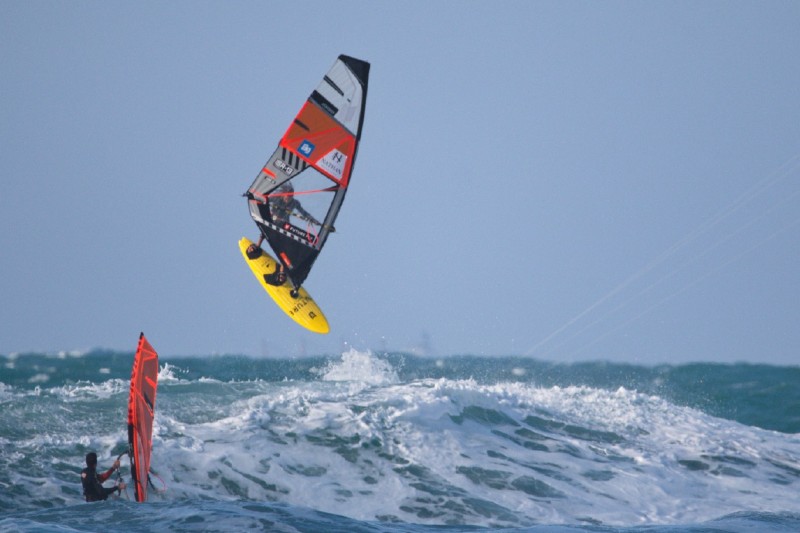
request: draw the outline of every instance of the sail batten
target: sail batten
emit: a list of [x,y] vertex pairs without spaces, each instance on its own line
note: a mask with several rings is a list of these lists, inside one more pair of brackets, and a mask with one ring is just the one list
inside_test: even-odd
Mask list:
[[250,214],[260,231],[283,264],[294,287],[299,288],[307,277],[317,257],[332,231],[350,181],[363,125],[370,63],[341,54],[308,98],[280,140],[275,150],[246,193]]

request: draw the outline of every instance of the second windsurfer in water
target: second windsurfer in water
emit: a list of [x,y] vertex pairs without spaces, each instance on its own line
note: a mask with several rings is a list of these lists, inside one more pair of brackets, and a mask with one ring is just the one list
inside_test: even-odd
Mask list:
[[116,492],[121,492],[126,486],[125,482],[120,481],[118,485],[109,488],[103,487],[102,483],[108,479],[114,471],[119,469],[120,465],[119,459],[116,460],[111,469],[99,475],[96,470],[97,464],[97,456],[95,452],[91,452],[86,455],[86,462],[87,466],[81,473],[81,479],[85,498],[87,502],[106,500],[108,496]]

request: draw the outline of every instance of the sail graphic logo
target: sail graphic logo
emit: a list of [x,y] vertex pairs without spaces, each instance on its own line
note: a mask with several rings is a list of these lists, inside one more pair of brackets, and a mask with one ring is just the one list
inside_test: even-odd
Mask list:
[[274,166],[285,173],[286,175],[291,176],[295,172],[294,168],[282,160],[278,159],[274,161]]
[[318,163],[320,167],[338,179],[341,179],[343,175],[345,166],[347,160],[347,156],[337,149],[333,149],[324,156]]
[[308,141],[304,140],[298,149],[299,152],[306,157],[310,157],[315,148],[315,145]]

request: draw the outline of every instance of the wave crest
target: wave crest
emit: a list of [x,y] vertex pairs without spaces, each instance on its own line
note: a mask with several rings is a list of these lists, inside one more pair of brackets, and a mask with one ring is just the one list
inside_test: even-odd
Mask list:
[[360,352],[352,348],[348,351],[343,353],[339,361],[329,361],[325,368],[315,370],[323,381],[354,381],[376,386],[397,384],[400,380],[397,372],[387,360],[378,357],[370,351]]

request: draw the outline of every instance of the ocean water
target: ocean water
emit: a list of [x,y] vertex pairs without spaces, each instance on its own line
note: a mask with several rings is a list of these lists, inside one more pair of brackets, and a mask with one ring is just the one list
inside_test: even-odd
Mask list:
[[[352,351],[337,356],[294,359],[259,359],[230,356],[179,358],[161,357],[152,460],[156,491],[144,505],[132,501],[132,491],[108,502],[83,503],[79,476],[87,451],[97,451],[101,468],[107,468],[126,447],[127,398],[133,353],[43,354],[0,355],[0,531],[149,531],[416,532],[483,531],[582,532],[723,532],[800,531],[800,367],[700,364],[652,367],[605,363],[554,364],[520,357],[420,357]],[[122,478],[129,482],[128,462],[123,458]]]

